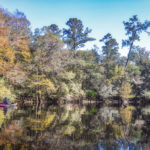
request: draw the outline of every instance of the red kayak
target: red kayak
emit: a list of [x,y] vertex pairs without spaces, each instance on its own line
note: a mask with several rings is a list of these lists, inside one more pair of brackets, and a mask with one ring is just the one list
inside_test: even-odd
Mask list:
[[17,106],[17,103],[7,104],[0,103],[0,107],[5,107],[6,108],[10,107]]

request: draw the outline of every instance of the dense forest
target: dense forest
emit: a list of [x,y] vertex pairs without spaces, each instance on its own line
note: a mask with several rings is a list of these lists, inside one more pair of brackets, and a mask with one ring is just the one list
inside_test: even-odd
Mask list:
[[92,50],[82,50],[86,43],[95,40],[90,34],[93,30],[84,27],[82,21],[76,18],[70,18],[66,23],[67,28],[61,29],[55,24],[43,27],[32,32],[29,20],[26,18],[25,14],[17,10],[14,14],[5,9],[1,8],[0,11],[0,98],[1,100],[6,96],[10,98],[11,102],[18,100],[25,101],[29,98],[40,103],[45,101],[54,102],[63,102],[79,100],[102,101],[117,99],[125,104],[130,100],[138,101],[143,100],[148,101],[150,98],[150,52],[144,48],[137,45],[137,42],[140,41],[140,35],[145,32],[145,35],[149,33],[150,22],[148,21],[141,22],[136,15],[123,22],[126,33],[126,39],[122,39],[122,47],[127,47],[129,52],[127,57],[121,56],[119,53],[119,45],[115,38],[109,33],[100,38],[99,42],[103,43],[102,47],[93,46]]

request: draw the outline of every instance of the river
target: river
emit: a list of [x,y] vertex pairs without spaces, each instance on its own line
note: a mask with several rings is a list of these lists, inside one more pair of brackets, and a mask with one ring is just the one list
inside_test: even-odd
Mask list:
[[0,150],[150,150],[150,106],[141,107],[129,106],[122,108],[111,106],[107,106],[103,105],[99,106],[82,106],[75,104],[67,104],[59,106],[53,105],[41,108],[37,110],[32,107],[19,107],[16,109],[11,108],[9,109],[0,108]]

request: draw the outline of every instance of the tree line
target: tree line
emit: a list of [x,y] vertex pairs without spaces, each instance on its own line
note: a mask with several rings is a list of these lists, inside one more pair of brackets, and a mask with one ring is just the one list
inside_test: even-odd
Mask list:
[[96,39],[90,36],[92,30],[88,28],[84,28],[82,21],[76,18],[71,18],[66,22],[67,28],[61,29],[55,24],[38,28],[33,32],[31,30],[30,23],[25,14],[17,10],[14,14],[0,7],[0,92],[1,90],[0,97],[1,99],[8,95],[13,101],[22,97],[31,97],[40,102],[45,100],[54,101],[63,101],[81,99],[90,99],[95,100],[106,99],[115,97],[119,97],[123,100],[126,100],[134,98],[141,98],[150,99],[150,83],[149,85],[150,78],[149,74],[150,70],[150,57],[149,59],[150,52],[144,48],[136,45],[135,43],[140,40],[140,35],[144,32],[149,35],[150,21],[143,21],[142,23],[136,15],[123,22],[126,33],[126,39],[122,40],[122,47],[128,47],[129,51],[128,56],[126,57],[121,56],[119,52],[119,45],[116,39],[109,33],[99,40],[103,43],[102,47],[95,46],[90,50],[80,50],[88,42],[93,41]]

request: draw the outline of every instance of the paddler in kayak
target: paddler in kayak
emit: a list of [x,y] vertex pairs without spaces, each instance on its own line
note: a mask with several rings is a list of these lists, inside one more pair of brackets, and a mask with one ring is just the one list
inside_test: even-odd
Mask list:
[[10,103],[10,102],[9,98],[5,97],[2,104],[0,102],[0,107],[16,107],[17,105],[17,103]]
[[10,105],[12,103],[10,103],[8,98],[6,97],[5,96],[3,103],[4,104]]

